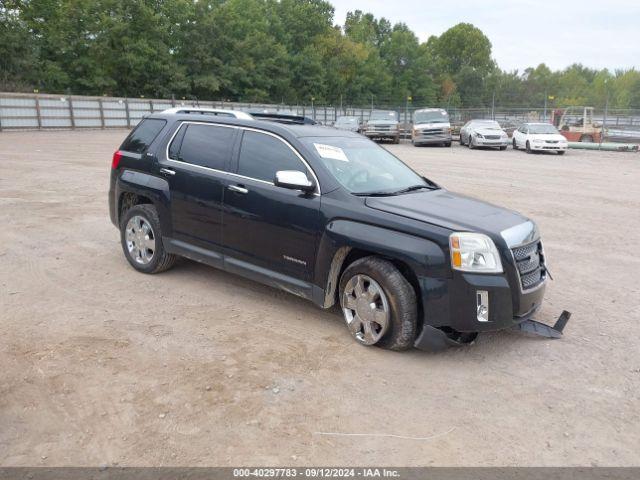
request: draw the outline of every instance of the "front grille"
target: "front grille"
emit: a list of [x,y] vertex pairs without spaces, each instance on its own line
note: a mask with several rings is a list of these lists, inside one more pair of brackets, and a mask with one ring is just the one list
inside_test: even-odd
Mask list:
[[493,140],[498,140],[502,137],[499,135],[484,135],[485,140],[486,139]]
[[419,131],[418,130],[418,135],[425,136],[436,135],[440,135],[445,134],[445,130],[443,129],[424,129]]
[[551,144],[556,144],[560,142],[558,141],[550,140],[546,140],[546,143]]
[[546,277],[546,270],[544,262],[544,255],[541,242],[539,241],[530,244],[512,249],[518,272],[523,290],[528,290],[536,287],[545,281]]

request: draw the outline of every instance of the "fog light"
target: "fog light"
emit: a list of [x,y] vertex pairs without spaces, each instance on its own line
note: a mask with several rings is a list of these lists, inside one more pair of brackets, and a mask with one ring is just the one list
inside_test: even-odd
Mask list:
[[488,291],[479,290],[476,292],[477,300],[477,320],[480,322],[489,322],[489,302]]

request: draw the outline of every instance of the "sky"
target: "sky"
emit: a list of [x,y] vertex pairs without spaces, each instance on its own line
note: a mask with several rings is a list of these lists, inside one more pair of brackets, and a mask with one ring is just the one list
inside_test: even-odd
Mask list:
[[347,12],[358,9],[374,14],[375,18],[384,17],[393,23],[405,22],[423,42],[433,35],[439,35],[456,24],[462,22],[471,23],[482,30],[492,43],[493,56],[501,69],[509,71],[517,69],[521,72],[528,67],[544,63],[553,70],[562,69],[573,63],[579,63],[592,68],[607,68],[611,70],[633,68],[640,69],[640,0],[555,0],[461,0],[457,1],[413,0],[329,0],[335,7],[334,23],[343,25]]

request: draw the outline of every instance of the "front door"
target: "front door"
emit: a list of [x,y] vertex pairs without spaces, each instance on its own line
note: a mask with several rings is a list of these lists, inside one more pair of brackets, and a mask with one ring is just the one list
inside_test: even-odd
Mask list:
[[[314,176],[299,155],[289,144],[276,135],[255,130],[245,130],[242,136],[237,168],[237,176],[224,191],[223,241],[229,256],[225,260],[225,266],[228,270],[252,270],[256,276],[273,276],[273,283],[307,297],[304,284],[310,284],[312,278],[318,238],[320,199],[319,193],[307,193],[274,186],[275,172],[283,170],[295,170],[304,172],[311,180]],[[241,273],[252,275],[251,271]]]

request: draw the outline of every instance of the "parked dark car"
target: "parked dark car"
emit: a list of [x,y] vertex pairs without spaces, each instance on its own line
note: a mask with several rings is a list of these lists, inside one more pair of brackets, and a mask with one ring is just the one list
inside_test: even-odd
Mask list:
[[156,273],[169,269],[180,256],[236,273],[305,298],[326,309],[338,303],[351,334],[359,343],[399,350],[411,347],[431,348],[468,342],[479,332],[507,329],[532,317],[541,305],[548,276],[539,232],[534,222],[515,212],[450,192],[418,174],[389,152],[356,133],[326,127],[274,123],[270,121],[159,113],[148,117],[128,136],[113,157],[109,195],[110,220],[119,228],[124,255],[133,268],[144,273]]

